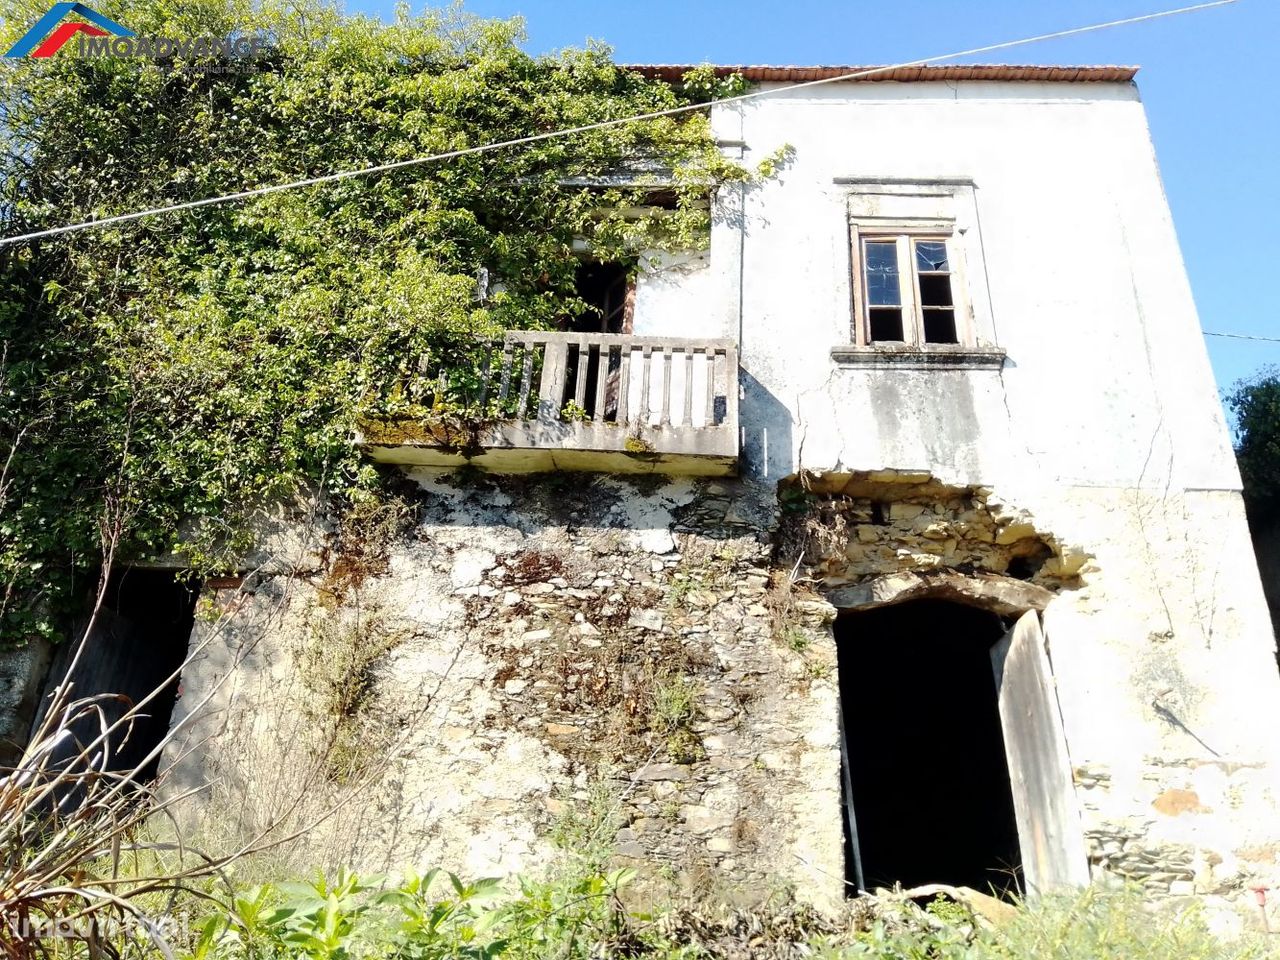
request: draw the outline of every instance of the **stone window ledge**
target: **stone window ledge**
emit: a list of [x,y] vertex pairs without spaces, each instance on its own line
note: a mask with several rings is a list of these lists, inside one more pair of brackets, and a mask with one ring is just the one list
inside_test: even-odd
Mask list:
[[911,369],[954,368],[1000,370],[1007,355],[1004,350],[996,348],[984,348],[937,346],[924,349],[915,347],[901,348],[870,347],[851,345],[842,345],[831,348],[831,358],[838,364],[878,368]]

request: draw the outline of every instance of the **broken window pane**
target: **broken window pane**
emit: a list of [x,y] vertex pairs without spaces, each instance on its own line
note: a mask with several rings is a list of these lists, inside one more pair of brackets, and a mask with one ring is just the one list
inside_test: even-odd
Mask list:
[[901,304],[897,252],[897,246],[895,241],[876,242],[865,243],[865,261],[869,304],[873,306],[897,306]]
[[958,339],[954,311],[950,309],[925,309],[923,314],[925,342],[930,343],[957,343]]
[[869,312],[870,340],[874,342],[885,341],[904,341],[903,330],[902,310],[898,308],[872,308]]
[[919,241],[915,244],[916,258],[916,267],[918,271],[949,271],[946,245],[945,241]]
[[919,283],[922,307],[949,307],[953,305],[950,275],[945,274],[920,274]]

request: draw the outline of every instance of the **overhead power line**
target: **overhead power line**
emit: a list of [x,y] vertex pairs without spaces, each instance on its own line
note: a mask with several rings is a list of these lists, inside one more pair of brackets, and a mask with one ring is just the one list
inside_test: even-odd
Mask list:
[[445,152],[358,169],[338,172],[300,180],[80,222],[0,239],[0,246],[99,227],[124,223],[162,214],[173,213],[301,188],[402,169],[634,123],[708,109],[712,106],[743,102],[825,84],[859,79],[899,69],[920,66],[1123,26],[1225,6],[1237,0],[1212,0],[1206,2],[977,47],[947,54],[851,72],[847,74],[796,83],[785,87],[759,90],[706,103],[692,104]]
[[1280,343],[1280,337],[1272,337],[1224,332],[1202,331],[1203,335],[1255,341],[1275,342]]

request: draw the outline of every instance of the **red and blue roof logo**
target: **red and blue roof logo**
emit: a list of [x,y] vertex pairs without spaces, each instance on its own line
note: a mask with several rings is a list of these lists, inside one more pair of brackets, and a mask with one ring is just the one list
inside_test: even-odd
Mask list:
[[[123,37],[135,37],[135,32],[104,16],[79,2],[58,2],[4,54],[5,58],[15,59],[30,56],[34,58],[49,58],[74,36],[82,34],[92,37],[104,37],[112,35]],[[61,23],[70,14],[87,22],[79,20]]]

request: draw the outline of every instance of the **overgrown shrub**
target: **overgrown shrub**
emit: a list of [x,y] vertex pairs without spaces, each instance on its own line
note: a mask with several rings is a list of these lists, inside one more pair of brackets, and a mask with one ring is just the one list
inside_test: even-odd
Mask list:
[[1237,382],[1226,397],[1226,403],[1235,415],[1235,450],[1242,478],[1245,497],[1253,515],[1259,518],[1275,514],[1280,508],[1280,372],[1268,367],[1252,379]]
[[[595,257],[635,262],[639,248],[697,247],[707,239],[707,191],[746,172],[720,157],[702,111],[50,238],[0,250],[0,642],[58,634],[61,616],[94,577],[104,496],[127,518],[118,561],[178,551],[198,571],[217,572],[248,546],[247,517],[265,501],[304,489],[342,496],[379,484],[350,441],[363,414],[414,401],[444,362],[454,383],[474,379],[478,345],[511,328],[546,328],[587,308],[575,295],[576,241],[586,237]],[[402,5],[391,23],[343,12],[327,0],[219,0],[175,5],[164,0],[104,0],[95,7],[143,35],[265,37],[269,53],[241,71],[205,71],[219,62],[75,56],[71,47],[52,58],[15,60],[0,72],[0,232],[9,235],[696,103],[718,95],[724,83],[706,69],[674,87],[618,67],[600,45],[536,58],[521,50],[522,22],[480,19],[454,6],[413,15]],[[0,46],[11,42],[48,10],[44,0],[2,0]],[[660,179],[675,208],[634,218]]]
[[343,874],[331,883],[322,878],[307,884],[285,883],[256,887],[235,898],[227,915],[213,915],[203,922],[189,954],[191,960],[264,960],[283,956],[303,960],[359,960],[363,958],[513,958],[556,957],[568,960],[598,956],[600,947],[624,940],[631,922],[616,894],[632,875],[627,871],[601,875],[580,875],[553,883],[519,882],[514,896],[495,878],[466,883],[455,875],[433,869],[422,875],[410,874],[391,887],[377,879]]
[[285,884],[257,888],[236,899],[230,922],[214,918],[204,927],[190,960],[258,960],[284,956],[321,960],[373,958],[510,957],[518,960],[623,957],[692,960],[822,957],[926,960],[1259,960],[1270,955],[1261,939],[1226,942],[1212,937],[1198,912],[1154,908],[1135,890],[1105,892],[1095,889],[1079,895],[1006,910],[1010,916],[996,926],[960,902],[939,898],[924,908],[901,896],[861,897],[832,914],[789,900],[774,900],[751,909],[719,905],[704,898],[642,914],[627,910],[621,896],[633,873],[567,874],[549,882],[484,880],[469,884],[452,875],[433,871],[384,888],[376,878],[339,877],[335,883]]

